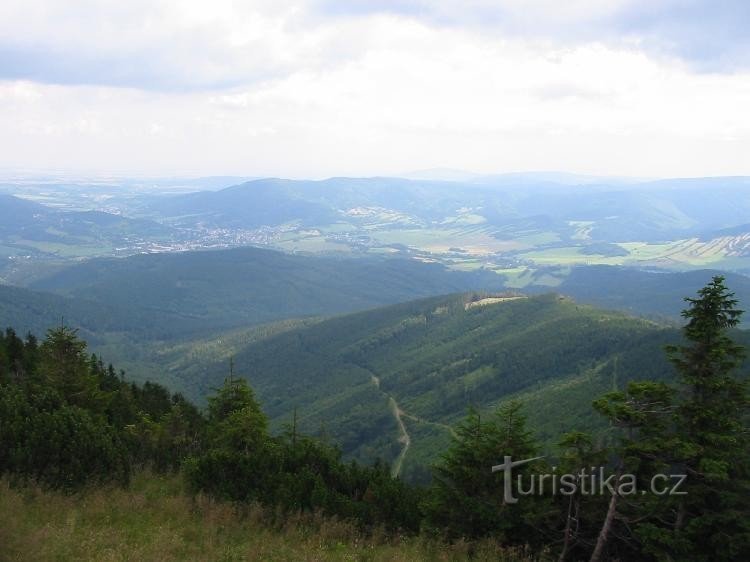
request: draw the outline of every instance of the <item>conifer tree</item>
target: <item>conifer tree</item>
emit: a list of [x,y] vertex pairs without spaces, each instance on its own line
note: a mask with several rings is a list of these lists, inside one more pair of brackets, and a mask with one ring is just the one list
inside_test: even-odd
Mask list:
[[252,390],[245,380],[230,376],[208,401],[208,417],[206,431],[206,450],[201,454],[187,459],[184,466],[187,480],[194,489],[206,491],[221,498],[243,501],[254,500],[266,501],[273,493],[274,465],[278,463],[267,432],[267,419],[256,400]]
[[96,411],[104,410],[104,395],[99,391],[99,385],[95,375],[90,369],[90,358],[86,352],[86,343],[77,337],[77,330],[62,326],[48,332],[47,337],[40,348],[40,372],[42,379],[41,384],[56,390],[63,398],[69,404]]
[[[717,276],[693,298],[685,298],[690,305],[682,314],[688,321],[683,329],[684,343],[667,347],[667,353],[677,372],[679,390],[652,382],[630,383],[627,392],[610,393],[594,403],[595,408],[624,430],[620,443],[612,449],[620,468],[637,476],[642,489],[655,474],[686,475],[680,487],[666,495],[647,494],[633,498],[613,497],[601,528],[592,560],[597,560],[636,541],[638,556],[664,560],[704,561],[750,559],[750,478],[747,383],[736,376],[736,369],[741,363],[745,351],[730,338],[730,330],[738,325],[742,313],[721,276]],[[606,544],[618,527],[621,532],[616,545]]]
[[[663,512],[664,505],[657,505],[655,510],[649,505],[655,501],[651,496],[621,493],[620,479],[627,474],[636,485],[627,491],[647,491],[655,474],[668,468],[668,461],[664,454],[675,446],[671,427],[674,389],[663,383],[647,381],[642,382],[631,382],[625,392],[619,391],[609,393],[594,402],[594,408],[609,419],[610,423],[622,432],[618,443],[614,444],[611,451],[615,458],[614,475],[615,490],[608,499],[608,506],[599,530],[590,560],[594,562],[605,559],[608,552],[610,558],[627,558],[636,555],[638,548],[632,551],[632,527],[651,511]],[[611,539],[617,533],[619,540],[617,545],[611,545]],[[662,498],[656,498],[656,502],[663,502]]]
[[[434,482],[425,506],[428,525],[452,538],[473,538],[493,536],[509,544],[529,544],[541,538],[534,528],[538,516],[536,510],[540,497],[525,497],[516,504],[503,504],[505,482],[501,473],[491,473],[491,467],[502,462],[506,455],[518,460],[531,459],[537,455],[537,447],[527,427],[519,402],[510,402],[485,420],[473,408],[456,430],[457,436],[439,464],[435,467]],[[533,464],[527,464],[515,470],[514,475],[522,475],[532,470]]]
[[750,476],[748,429],[748,396],[746,380],[738,378],[737,368],[744,357],[744,349],[731,339],[730,330],[739,324],[742,313],[737,307],[738,302],[726,286],[723,277],[715,276],[710,283],[699,291],[697,298],[686,298],[689,306],[682,314],[689,321],[682,331],[687,342],[682,345],[669,347],[667,351],[677,371],[682,392],[682,401],[676,414],[677,436],[677,457],[687,476],[684,494],[677,504],[671,529],[652,530],[651,548],[657,553],[687,560],[730,560],[750,558]]
[[215,395],[208,399],[208,421],[209,437],[212,441],[213,446],[230,450],[248,452],[261,446],[267,439],[267,431],[268,421],[255,397],[253,390],[244,379],[229,377]]
[[603,518],[606,508],[599,496],[583,496],[581,482],[581,470],[590,467],[603,466],[606,460],[606,452],[594,446],[591,435],[577,430],[564,434],[558,445],[561,449],[560,464],[560,474],[575,475],[575,493],[561,494],[556,498],[559,512],[562,516],[562,543],[558,561],[583,559],[591,549],[591,545],[595,544],[597,534],[599,530],[596,526]]

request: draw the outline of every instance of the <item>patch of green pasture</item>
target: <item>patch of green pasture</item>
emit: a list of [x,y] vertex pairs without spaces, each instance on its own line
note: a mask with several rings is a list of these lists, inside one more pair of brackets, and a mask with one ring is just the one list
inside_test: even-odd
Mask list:
[[583,264],[592,265],[621,265],[627,260],[627,256],[606,256],[594,254],[584,254],[581,252],[582,248],[578,246],[565,246],[567,247],[552,248],[522,253],[519,257],[530,260],[539,265],[554,265],[558,264],[563,265]]

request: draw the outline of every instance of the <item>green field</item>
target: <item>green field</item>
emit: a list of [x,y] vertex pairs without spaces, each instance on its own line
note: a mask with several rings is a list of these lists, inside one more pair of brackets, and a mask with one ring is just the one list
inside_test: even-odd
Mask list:
[[622,265],[627,259],[620,256],[614,257],[610,257],[599,255],[588,255],[582,253],[582,248],[578,246],[569,246],[528,252],[520,254],[519,257],[529,260],[538,265],[575,265],[579,264],[594,265]]
[[376,230],[369,234],[380,244],[400,244],[435,254],[451,253],[451,248],[459,248],[468,254],[483,255],[498,252],[506,252],[520,249],[526,246],[522,242],[513,240],[501,240],[492,236],[481,228],[437,229],[412,229]]

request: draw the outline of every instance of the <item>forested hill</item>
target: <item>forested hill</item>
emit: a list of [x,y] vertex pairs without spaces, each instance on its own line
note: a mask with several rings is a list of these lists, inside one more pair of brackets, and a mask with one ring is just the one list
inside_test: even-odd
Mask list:
[[[342,445],[345,453],[365,460],[382,456],[394,462],[404,449],[405,431],[411,443],[404,459],[405,475],[423,476],[421,467],[434,459],[449,441],[452,425],[465,414],[468,407],[489,408],[513,396],[527,400],[531,424],[546,441],[551,442],[568,429],[594,426],[597,418],[590,409],[592,399],[633,379],[669,379],[673,370],[664,357],[663,344],[678,341],[678,331],[618,313],[599,310],[553,294],[504,300],[483,300],[481,295],[464,294],[421,300],[335,318],[251,344],[234,357],[237,372],[248,377],[276,426],[290,421],[296,408],[299,423],[308,431],[321,432]],[[216,385],[226,374],[227,364],[215,364],[202,383],[206,389]]]
[[136,306],[151,310],[155,316],[165,313],[189,316],[202,322],[203,331],[243,326],[296,317],[340,314],[433,295],[469,290],[499,288],[503,278],[488,272],[455,272],[440,265],[405,259],[368,259],[352,260],[301,256],[254,248],[242,248],[229,250],[140,255],[122,259],[96,259],[77,265],[34,283],[31,288],[123,307]]
[[471,182],[409,180],[401,178],[331,178],[319,181],[274,179],[260,179],[216,191],[207,191],[162,198],[152,203],[152,211],[163,220],[183,225],[207,224],[219,227],[253,228],[299,222],[306,226],[320,226],[349,218],[347,211],[360,208],[381,209],[406,217],[411,225],[437,223],[454,216],[458,208],[470,208],[492,226],[506,227],[519,218],[543,220],[564,236],[571,233],[569,221],[590,221],[592,239],[597,241],[624,242],[638,240],[660,241],[694,236],[746,223],[750,206],[745,195],[749,180],[745,177],[676,179],[625,186],[618,181],[610,184],[564,185],[559,179],[512,175],[490,177]]
[[[684,296],[694,294],[709,279],[716,275],[724,276],[743,309],[750,304],[750,276],[713,270],[704,270],[673,272],[601,265],[574,267],[555,288],[558,292],[571,296],[577,300],[601,307],[621,310],[640,315],[678,321],[685,304]],[[534,287],[532,283],[526,290],[541,292],[549,291],[549,287]],[[750,319],[745,318],[744,326],[750,327]],[[538,272],[537,277],[542,277],[547,272]]]
[[203,329],[204,325],[199,319],[189,314],[172,313],[167,311],[156,314],[151,310],[138,306],[137,302],[114,304],[67,296],[0,284],[0,323],[15,327],[19,334],[31,333],[41,338],[48,329],[58,326],[63,322],[78,329],[81,335],[94,345],[114,339],[119,340],[146,341],[150,339],[169,339],[192,334]]
[[39,243],[50,243],[64,246],[86,245],[92,243],[93,239],[114,244],[121,243],[128,237],[168,237],[172,232],[172,228],[147,219],[132,219],[120,215],[99,211],[78,211],[62,210],[10,195],[0,193],[0,239],[5,244],[25,248],[27,252],[40,247]]
[[[268,529],[301,529],[317,552],[351,558],[345,543],[368,559],[378,555],[360,539],[377,536],[403,551],[409,536],[419,535],[422,555],[410,550],[399,559],[498,559],[538,559],[560,550],[560,559],[627,560],[743,560],[747,558],[747,382],[736,377],[749,333],[733,331],[742,312],[718,275],[690,301],[682,345],[671,348],[675,376],[664,359],[663,343],[679,341],[681,334],[647,321],[580,305],[559,295],[465,294],[426,299],[326,320],[282,327],[248,346],[237,358],[237,371],[214,372],[216,385],[203,412],[183,397],[155,383],[136,384],[92,354],[73,329],[60,325],[41,342],[32,336],[22,339],[10,328],[0,334],[0,510],[13,515],[0,526],[0,541],[15,559],[25,552],[33,559],[64,558],[99,559],[112,551],[133,552],[131,543],[154,542],[147,552],[178,552],[181,559],[220,559],[194,543],[228,544],[232,534],[249,531],[268,544]],[[597,494],[587,487],[542,490],[543,478],[559,468],[584,481],[597,470],[617,487]],[[512,487],[508,472],[493,471],[501,458],[528,459],[514,476],[539,476],[539,493],[522,492],[523,502],[501,501]],[[531,429],[566,435],[552,451],[533,437]],[[345,459],[331,441],[342,443],[351,457],[391,456],[370,466]],[[278,543],[261,551],[232,546],[232,551],[249,559],[267,559]],[[675,499],[653,483],[678,479],[687,491]],[[607,440],[589,432],[594,410],[608,423]],[[59,514],[39,507],[60,504],[48,489],[64,489],[68,499]],[[413,487],[408,481],[424,481],[431,460],[434,479],[428,487]],[[236,376],[241,368],[266,398],[264,406],[246,380]],[[154,540],[145,532],[143,510],[160,533]],[[133,477],[150,486],[122,493]],[[195,532],[196,525],[221,527],[207,536]],[[636,483],[651,481],[651,494],[637,493]],[[226,525],[237,520],[250,523],[232,533]],[[236,509],[213,509],[221,501],[230,501]],[[175,514],[196,514],[191,524]],[[87,555],[70,545],[85,542]],[[318,423],[320,439],[307,435]],[[270,429],[263,406],[275,417]],[[169,550],[165,536],[179,538]],[[109,509],[114,496],[123,508]],[[183,483],[165,474],[179,472]],[[80,490],[95,490],[98,500]]]

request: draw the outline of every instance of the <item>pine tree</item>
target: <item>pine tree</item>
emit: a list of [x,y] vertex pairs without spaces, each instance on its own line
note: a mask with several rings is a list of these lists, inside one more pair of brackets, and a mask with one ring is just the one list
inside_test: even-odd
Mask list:
[[[453,538],[473,538],[493,536],[509,544],[529,544],[540,538],[534,527],[539,517],[537,511],[539,496],[524,497],[516,504],[503,504],[505,484],[502,473],[491,473],[491,467],[503,462],[505,455],[519,461],[536,457],[537,449],[518,402],[511,402],[484,420],[476,410],[471,409],[467,417],[456,429],[457,436],[439,464],[435,466],[434,482],[425,505],[428,526]],[[530,463],[516,469],[514,476],[529,473],[535,465]]]
[[750,472],[748,432],[748,398],[746,382],[735,377],[734,372],[741,363],[745,351],[730,339],[730,330],[738,325],[742,312],[720,276],[716,276],[695,298],[685,298],[690,305],[682,314],[688,321],[683,330],[685,344],[667,347],[667,353],[677,372],[680,391],[655,382],[630,383],[627,392],[610,393],[594,403],[594,407],[624,431],[619,443],[613,449],[618,469],[636,475],[642,490],[656,474],[687,475],[678,495],[647,494],[633,498],[612,497],[591,559],[596,561],[607,554],[629,557],[635,553],[643,559],[701,561],[750,559]]
[[[647,491],[654,475],[667,469],[675,441],[671,426],[674,409],[673,401],[674,389],[663,383],[647,381],[630,383],[626,391],[611,392],[596,400],[593,405],[596,410],[608,418],[612,425],[621,430],[620,438],[611,451],[615,459],[614,482],[618,484],[622,476],[627,474],[635,478],[636,487],[632,491]],[[659,516],[666,507],[661,497],[656,498],[646,495],[621,495],[619,485],[608,499],[608,505],[590,558],[591,562],[603,560],[608,553],[610,558],[625,559],[638,555],[639,548],[633,546],[633,528],[645,518]],[[616,535],[619,540],[613,546],[611,538]]]
[[99,412],[104,410],[105,396],[100,392],[97,378],[90,368],[90,358],[86,352],[86,343],[77,337],[77,331],[64,326],[49,331],[47,337],[40,348],[40,372],[43,385],[55,389],[69,404]]
[[252,390],[245,380],[230,376],[216,394],[208,399],[208,418],[206,430],[206,451],[190,458],[184,464],[187,480],[193,489],[205,491],[221,498],[244,501],[256,500],[267,501],[273,494],[275,473],[279,464],[276,449],[272,444],[267,431],[267,419],[256,400]]
[[246,380],[230,377],[218,391],[216,395],[208,399],[208,425],[209,437],[212,441],[213,446],[235,451],[250,451],[264,443],[268,437],[267,433],[268,421]]
[[727,560],[750,559],[750,470],[747,420],[749,404],[746,381],[736,377],[735,372],[744,356],[744,350],[731,339],[729,331],[738,325],[742,312],[737,307],[738,302],[725,286],[723,277],[716,275],[709,284],[698,292],[697,298],[686,298],[689,306],[682,314],[689,321],[682,331],[687,343],[667,348],[670,358],[677,370],[682,389],[683,398],[676,417],[678,432],[677,456],[687,476],[685,492],[677,506],[671,531],[658,534],[652,548],[658,553],[688,560]]

